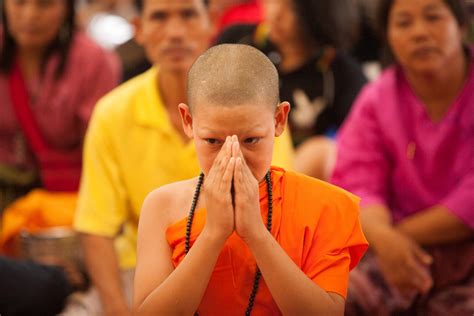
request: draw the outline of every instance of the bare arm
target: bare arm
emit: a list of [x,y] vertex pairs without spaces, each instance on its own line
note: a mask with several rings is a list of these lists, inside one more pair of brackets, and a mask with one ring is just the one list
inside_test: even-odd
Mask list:
[[422,246],[429,246],[462,241],[474,237],[474,231],[472,230],[459,219],[442,206],[435,206],[415,214],[403,220],[395,226],[397,230],[408,236]]
[[84,252],[87,269],[99,293],[104,311],[105,315],[130,315],[130,307],[127,305],[121,281],[119,265],[112,238],[105,237],[87,234],[81,234],[80,237]]
[[285,315],[343,315],[345,299],[337,293],[329,293],[317,285],[310,279],[299,268],[289,257],[269,232],[264,228],[261,234],[261,237],[247,243],[252,253],[253,253],[267,285],[281,312]]
[[380,237],[384,235],[389,231],[393,230],[392,221],[391,217],[390,212],[385,206],[381,205],[372,205],[365,207],[361,210],[360,215],[362,228],[371,248],[373,248],[375,252],[379,252],[380,248],[384,247],[383,242],[383,238]]
[[[166,243],[163,230],[160,237],[156,235],[156,226],[151,230],[142,228],[141,233],[140,254],[136,272],[135,287],[135,309],[137,315],[192,315],[197,310],[206,289],[219,254],[224,242],[213,237],[205,231],[200,235],[191,249],[179,266],[174,271],[171,262],[171,251]],[[153,248],[152,253],[146,250]]]
[[167,242],[165,233],[169,224],[165,214],[175,211],[172,206],[168,210],[165,205],[170,205],[172,199],[176,199],[176,189],[167,191],[163,188],[155,192],[146,199],[141,213],[138,236],[138,256],[135,280],[135,300],[134,305],[138,314],[177,315],[193,315],[198,308],[208,284],[218,257],[225,242],[232,232],[234,228],[232,202],[230,191],[235,160],[231,158],[231,147],[229,137],[216,158],[203,186],[203,195],[207,209],[206,225],[191,249],[177,268],[173,269],[171,250]]

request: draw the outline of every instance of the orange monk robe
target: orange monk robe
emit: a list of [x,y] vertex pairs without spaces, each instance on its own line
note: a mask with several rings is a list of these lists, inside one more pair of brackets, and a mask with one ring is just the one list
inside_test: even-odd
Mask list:
[[[328,292],[334,292],[346,297],[349,271],[357,265],[367,248],[368,244],[361,230],[359,219],[359,199],[350,193],[324,182],[299,174],[272,167],[273,199],[273,221],[271,233],[285,251],[300,269],[316,284]],[[256,261],[244,242],[234,233],[225,244],[217,262],[199,309],[199,315],[243,315],[251,292],[256,266]],[[185,258],[184,250],[186,223],[185,218],[167,228],[166,234],[168,242],[172,250],[172,260],[175,267]],[[258,290],[252,315],[270,315],[281,314],[262,277]],[[198,209],[195,214],[190,241],[192,245],[204,227],[206,214],[205,209]],[[262,218],[266,224],[268,206],[266,184],[263,180],[259,187]]]

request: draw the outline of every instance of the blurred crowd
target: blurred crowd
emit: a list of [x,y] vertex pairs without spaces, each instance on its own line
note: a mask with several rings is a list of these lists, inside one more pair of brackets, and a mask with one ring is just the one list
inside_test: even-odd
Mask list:
[[371,248],[359,266],[350,275],[346,315],[474,315],[474,45],[474,0],[38,0],[0,0],[0,217],[0,315],[130,315],[135,261],[137,225],[143,200],[150,191],[165,184],[197,176],[200,171],[192,142],[184,134],[177,104],[186,102],[187,72],[195,60],[211,45],[234,43],[251,45],[264,52],[280,72],[280,100],[290,102],[289,130],[276,140],[273,163],[337,185],[361,197],[361,223]]

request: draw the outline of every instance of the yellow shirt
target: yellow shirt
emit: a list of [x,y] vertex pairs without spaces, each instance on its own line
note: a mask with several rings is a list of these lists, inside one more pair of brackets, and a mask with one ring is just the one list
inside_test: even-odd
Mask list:
[[[85,233],[116,238],[116,248],[118,252],[121,268],[125,269],[134,267],[136,262],[136,243],[137,225],[143,200],[149,192],[163,185],[197,176],[200,171],[193,142],[185,143],[169,121],[166,110],[157,87],[158,72],[155,67],[145,73],[119,86],[99,101],[94,111],[85,140],[82,176],[77,209],[74,222],[75,229]],[[292,169],[293,151],[289,134],[285,133],[276,139],[272,164]]]

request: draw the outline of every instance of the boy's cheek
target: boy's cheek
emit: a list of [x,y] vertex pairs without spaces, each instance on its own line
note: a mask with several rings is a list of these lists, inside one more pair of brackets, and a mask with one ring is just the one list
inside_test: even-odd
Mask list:
[[199,159],[202,170],[206,175],[208,174],[210,169],[211,169],[216,157],[217,157],[217,153],[214,152],[209,150],[201,150],[201,152],[198,152],[198,159]]
[[[252,155],[247,158],[246,157],[246,162],[251,172],[258,181],[260,181],[265,175],[268,170],[269,166],[268,159],[265,155],[259,154],[261,155],[255,154],[257,155]],[[271,155],[270,157],[270,162],[271,160]]]

